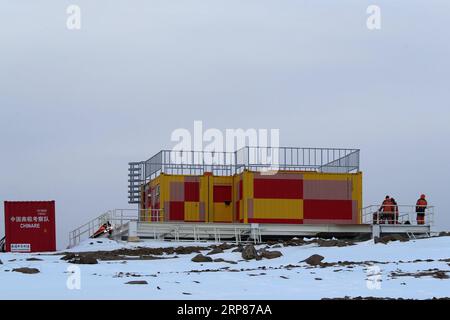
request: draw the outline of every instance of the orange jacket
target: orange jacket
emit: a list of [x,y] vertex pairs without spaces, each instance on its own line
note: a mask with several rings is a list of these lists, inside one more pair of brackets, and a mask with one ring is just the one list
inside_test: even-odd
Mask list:
[[381,212],[382,211],[386,213],[390,213],[394,212],[394,205],[391,199],[385,199],[382,204],[381,208]]
[[416,206],[416,212],[424,212],[427,207],[427,200],[422,198],[421,198],[417,201]]

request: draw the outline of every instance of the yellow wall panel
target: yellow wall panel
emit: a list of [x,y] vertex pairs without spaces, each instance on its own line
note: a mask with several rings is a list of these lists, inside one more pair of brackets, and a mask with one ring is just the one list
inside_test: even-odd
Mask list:
[[330,173],[310,172],[304,172],[303,175],[303,179],[306,180],[346,180],[350,178],[356,174],[338,173],[339,174],[334,173]]
[[291,199],[253,199],[253,218],[278,219],[303,219],[303,200]]
[[185,202],[184,205],[185,215],[184,220],[187,221],[199,221],[200,219],[199,203],[197,202]]
[[243,206],[243,211],[241,211],[241,217],[243,217],[244,221],[244,223],[248,223],[248,200],[253,198],[254,191],[253,190],[253,184],[254,174],[251,172],[246,170],[242,173],[243,187],[243,200],[242,198]]
[[213,176],[214,185],[231,185],[233,180],[233,177],[231,176],[215,176],[214,178]]
[[232,204],[228,205],[227,205],[223,203],[214,203],[213,208],[214,206],[213,217],[213,221],[216,222],[231,222],[233,221],[232,210]]
[[359,173],[352,176],[353,184],[352,182],[353,187],[352,194],[352,198],[353,200],[357,200],[358,204],[358,214],[357,223],[362,223],[362,217],[363,197],[363,189],[362,178],[362,174],[360,171]]

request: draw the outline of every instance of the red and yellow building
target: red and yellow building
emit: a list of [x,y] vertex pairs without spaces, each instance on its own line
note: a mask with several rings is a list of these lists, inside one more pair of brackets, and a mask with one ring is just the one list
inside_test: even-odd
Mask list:
[[358,171],[354,173],[331,173],[312,171],[299,171],[287,170],[268,175],[246,169],[241,172],[228,176],[217,176],[207,172],[201,175],[172,174],[162,173],[146,183],[141,185],[140,194],[140,207],[143,211],[160,212],[160,215],[151,214],[145,216],[147,221],[217,222],[226,223],[269,223],[292,224],[361,224],[360,214],[362,206],[362,173]]

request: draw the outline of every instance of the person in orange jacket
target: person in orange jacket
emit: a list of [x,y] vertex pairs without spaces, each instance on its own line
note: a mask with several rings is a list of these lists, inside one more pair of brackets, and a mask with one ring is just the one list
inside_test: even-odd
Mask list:
[[393,204],[391,199],[389,195],[387,195],[381,206],[379,210],[380,217],[379,218],[380,222],[384,224],[384,220],[387,219],[390,224],[392,220],[393,222]]
[[398,224],[399,222],[399,210],[398,205],[395,199],[393,198],[391,198],[392,205],[393,211],[392,217],[393,219],[391,223],[394,224]]
[[428,203],[427,202],[426,197],[423,193],[417,201],[416,205],[417,223],[419,225],[423,225],[425,222],[425,212],[427,208]]

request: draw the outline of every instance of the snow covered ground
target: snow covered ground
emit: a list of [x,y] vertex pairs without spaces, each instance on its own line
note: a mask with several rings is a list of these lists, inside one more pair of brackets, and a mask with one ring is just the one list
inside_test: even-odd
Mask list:
[[[190,260],[197,254],[178,254],[176,259],[100,261],[95,265],[73,264],[61,260],[62,255],[0,253],[0,299],[317,299],[349,296],[427,299],[435,297],[450,297],[450,270],[450,236],[403,242],[396,241],[385,244],[375,244],[372,240],[345,247],[320,247],[316,244],[268,249],[282,251],[281,258],[244,261],[240,252],[234,252],[230,249],[210,257],[234,261],[238,264],[222,262],[195,263]],[[147,247],[155,248],[197,245],[192,243],[156,242],[125,243],[103,239],[99,241],[86,241],[69,252],[108,251],[122,248]],[[313,267],[302,261],[314,254],[319,254],[329,263],[341,261],[366,262],[362,264],[338,265],[323,267]],[[428,275],[417,277],[411,275],[392,277],[392,273],[415,273],[436,268],[444,273],[441,279]],[[41,272],[34,274],[27,274],[11,271],[20,267],[36,268]],[[126,284],[127,281],[143,281],[149,284]],[[201,247],[212,243],[196,243]],[[42,260],[26,261],[34,257]],[[210,272],[192,272],[207,270]]]

